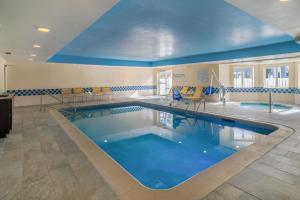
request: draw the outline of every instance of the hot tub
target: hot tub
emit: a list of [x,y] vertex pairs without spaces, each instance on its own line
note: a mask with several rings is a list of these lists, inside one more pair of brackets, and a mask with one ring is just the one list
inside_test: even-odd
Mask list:
[[[244,107],[260,109],[264,110],[268,110],[269,108],[269,104],[264,102],[242,102],[241,101],[240,106]],[[275,111],[280,111],[278,112],[285,111],[286,111],[292,108],[293,107],[282,104],[278,104],[274,103],[276,104],[272,104],[272,109]]]

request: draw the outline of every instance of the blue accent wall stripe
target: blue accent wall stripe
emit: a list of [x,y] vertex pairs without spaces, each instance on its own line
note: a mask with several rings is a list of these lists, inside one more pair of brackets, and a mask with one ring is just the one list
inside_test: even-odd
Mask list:
[[295,41],[291,41],[289,42],[279,43],[275,44],[257,47],[237,50],[217,53],[204,54],[200,55],[191,56],[168,60],[158,61],[152,63],[152,66],[160,66],[173,65],[193,63],[206,62],[219,61],[235,59],[247,58],[265,56],[274,55],[278,55],[288,53],[293,53],[300,52],[300,45],[294,42]]
[[145,67],[151,67],[153,63],[149,62],[137,61],[124,60],[108,59],[101,58],[85,57],[80,56],[60,55],[55,55],[47,60],[47,62],[54,63],[60,63],[79,64],[98,65],[117,66],[126,66]]
[[229,60],[236,59],[256,57],[264,56],[277,55],[289,53],[295,53],[300,52],[300,45],[292,41],[288,41],[290,42],[286,42],[269,45],[251,48],[241,49],[232,51],[212,53],[208,54],[201,54],[197,55],[178,58],[173,59],[149,62],[128,60],[119,60],[99,58],[84,57],[78,56],[60,55],[56,55],[50,58],[47,62],[60,63],[83,64],[97,65],[116,66],[124,66],[147,67],[154,67],[170,65],[174,65],[195,63],[208,62]]

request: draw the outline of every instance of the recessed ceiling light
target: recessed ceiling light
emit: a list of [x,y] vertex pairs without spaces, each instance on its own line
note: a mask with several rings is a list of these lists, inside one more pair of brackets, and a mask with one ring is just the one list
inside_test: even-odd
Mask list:
[[38,55],[34,54],[30,54],[31,57],[36,57]]
[[33,48],[40,48],[41,46],[37,44],[35,44],[34,43]]
[[37,27],[37,31],[45,33],[49,33],[50,31],[50,29],[45,27]]
[[290,0],[280,0],[280,2],[288,2]]

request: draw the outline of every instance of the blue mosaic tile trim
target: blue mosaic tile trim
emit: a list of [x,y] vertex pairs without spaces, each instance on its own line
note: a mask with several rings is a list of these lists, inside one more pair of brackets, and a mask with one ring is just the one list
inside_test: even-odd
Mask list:
[[151,85],[149,86],[121,86],[111,87],[111,90],[115,92],[116,91],[129,91],[144,90],[153,90],[157,88],[155,85]]
[[59,89],[30,89],[26,90],[9,90],[8,93],[15,94],[15,96],[33,96],[45,94],[47,93],[53,95],[61,94],[61,90]]
[[[55,88],[57,89],[36,89],[18,90],[8,90],[8,93],[15,94],[15,96],[30,96],[43,95],[47,94],[56,95],[61,94],[61,89]],[[118,86],[110,87],[113,92],[121,92],[129,91],[148,90],[155,90],[157,87],[154,85],[151,85],[147,86]],[[86,92],[91,92],[92,90],[91,86],[83,89]]]
[[[232,93],[268,93],[270,90],[272,93],[285,94],[300,94],[300,88],[265,88],[261,87],[245,88],[241,88],[227,87],[225,92]],[[17,90],[10,90],[7,92],[15,94],[17,96],[34,96],[39,95],[50,94],[54,95],[61,94],[61,89],[55,88],[57,89],[39,89]],[[110,89],[114,92],[139,91],[137,90],[156,90],[158,86],[152,85],[148,85],[150,86],[115,86]],[[86,92],[91,92],[93,88],[89,87],[83,89]],[[181,90],[183,86],[178,86],[174,88]],[[219,93],[219,88],[215,88],[216,92],[214,93]],[[190,88],[195,89],[195,86]]]
[[[268,93],[270,90],[272,93],[285,94],[300,94],[300,88],[267,88],[261,87],[245,88],[241,88],[227,87],[226,90],[227,93]],[[175,89],[181,90],[184,87],[182,86],[176,86]],[[219,93],[219,88],[215,88],[215,93]],[[195,89],[195,87],[190,87],[193,89]]]
[[298,88],[265,88],[261,87],[245,88],[241,88],[227,87],[226,90],[227,92],[236,93],[268,93],[270,90],[272,93],[289,94],[300,94],[300,89]]

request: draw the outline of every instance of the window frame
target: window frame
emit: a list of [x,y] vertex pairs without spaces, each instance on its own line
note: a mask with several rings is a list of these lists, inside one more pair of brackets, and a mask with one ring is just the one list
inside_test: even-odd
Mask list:
[[[254,67],[250,66],[233,66],[233,87],[236,88],[253,88],[254,86]],[[235,71],[237,70],[242,72],[242,74],[241,87],[237,87],[235,84]],[[251,71],[251,85],[249,86],[245,86],[245,71],[250,69]]]
[[[290,65],[284,64],[280,65],[270,65],[264,66],[263,80],[264,84],[264,88],[280,88],[285,89],[290,87]],[[279,70],[277,70],[283,67],[287,67],[288,69],[288,73],[287,82],[286,86],[279,85],[279,79],[281,79],[278,75]],[[276,73],[275,81],[275,85],[270,87],[267,83],[267,69],[275,69],[275,75]]]

